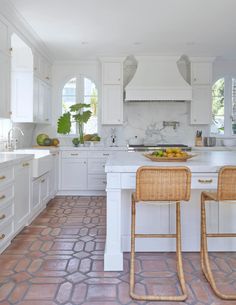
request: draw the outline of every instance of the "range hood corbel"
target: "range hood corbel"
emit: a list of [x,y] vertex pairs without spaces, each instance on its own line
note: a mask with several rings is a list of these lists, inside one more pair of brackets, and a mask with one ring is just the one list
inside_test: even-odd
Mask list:
[[137,70],[133,78],[130,82],[125,89],[125,101],[186,101],[190,101],[192,98],[192,89],[190,85],[186,82],[180,73],[177,66],[177,62],[180,57],[174,56],[135,56],[138,62]]

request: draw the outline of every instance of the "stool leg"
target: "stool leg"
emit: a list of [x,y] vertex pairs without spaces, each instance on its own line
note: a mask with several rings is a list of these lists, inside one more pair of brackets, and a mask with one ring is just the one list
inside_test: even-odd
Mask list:
[[136,211],[136,204],[134,200],[133,196],[132,196],[131,219],[131,249],[130,268],[130,295],[131,297],[135,297],[134,291],[135,273],[134,269],[135,259],[135,229]]
[[208,252],[207,242],[206,221],[205,198],[204,194],[202,194],[201,199],[201,260],[202,270],[211,287],[217,296],[222,299],[227,300],[236,300],[236,295],[227,295],[220,292],[217,287],[214,278],[213,274],[211,270],[210,262]]
[[181,235],[181,225],[180,206],[180,202],[176,202],[176,245],[177,263],[177,269],[180,283],[183,295],[182,296],[184,301],[187,297],[187,292],[184,275],[183,268],[182,258]]
[[146,301],[178,301],[176,302],[184,301],[187,297],[187,292],[184,277],[182,260],[181,247],[181,237],[180,206],[180,202],[176,202],[176,242],[177,264],[177,270],[179,278],[182,291],[182,295],[176,295],[171,296],[161,295],[139,295],[135,294],[134,290],[135,286],[135,272],[134,268],[135,260],[135,234],[136,206],[136,202],[132,196],[132,207],[131,230],[131,248],[130,271],[130,295],[133,299],[137,300]]

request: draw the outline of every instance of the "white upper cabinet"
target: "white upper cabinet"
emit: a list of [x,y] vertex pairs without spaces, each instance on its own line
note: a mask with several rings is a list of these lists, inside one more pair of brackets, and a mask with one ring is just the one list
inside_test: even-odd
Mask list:
[[10,113],[11,115],[10,108],[10,59],[9,55],[0,52],[0,118],[10,118]]
[[0,51],[6,54],[10,54],[10,42],[9,38],[8,27],[5,23],[0,20]]
[[212,63],[204,62],[194,62],[192,63],[191,64],[191,83],[194,85],[202,85],[211,84],[212,82]]
[[105,124],[122,124],[123,122],[123,105],[122,92],[119,85],[105,85],[107,86],[103,86],[103,101],[102,105],[103,109],[102,114],[102,123]]
[[121,78],[123,71],[122,72],[123,66],[120,62],[104,62],[103,65],[103,84],[121,84]]
[[101,58],[102,66],[102,108],[102,125],[118,125],[123,124],[123,62],[124,58]]
[[34,62],[34,75],[36,76],[43,81],[50,83],[51,81],[51,67],[50,63],[39,54],[37,52],[33,52]]
[[212,101],[211,86],[205,85],[207,86],[193,86],[192,94],[191,109],[190,116],[191,124],[210,124],[211,122],[212,114],[211,116],[212,108]]
[[191,82],[193,95],[192,96],[190,115],[190,124],[196,125],[207,124],[211,124],[212,116],[212,65],[215,58],[204,58],[196,57],[191,59]]

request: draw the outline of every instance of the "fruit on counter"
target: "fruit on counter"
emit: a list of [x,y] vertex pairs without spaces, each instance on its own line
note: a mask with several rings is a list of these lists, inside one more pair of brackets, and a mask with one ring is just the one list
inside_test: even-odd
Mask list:
[[52,140],[52,144],[50,145],[57,146],[61,143],[60,142],[57,138],[53,138]]
[[100,141],[101,139],[101,137],[96,133],[94,134],[88,134],[84,135],[84,141]]
[[98,143],[101,139],[101,137],[97,135],[93,135],[93,138],[92,136],[91,141],[98,141]]
[[189,155],[184,151],[183,151],[179,148],[168,148],[164,150],[157,150],[152,153],[153,156],[158,157],[177,158],[183,158]]
[[43,146],[44,144],[45,139],[49,139],[49,136],[46,134],[39,134],[36,139],[38,145]]
[[47,139],[44,139],[43,145],[46,146],[51,146],[52,144],[52,140],[49,138],[45,138]]
[[91,141],[91,138],[94,136],[91,134],[85,134],[84,137],[84,141]]

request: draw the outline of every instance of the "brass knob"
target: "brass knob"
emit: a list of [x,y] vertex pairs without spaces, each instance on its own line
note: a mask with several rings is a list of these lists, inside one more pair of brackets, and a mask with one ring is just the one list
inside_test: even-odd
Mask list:
[[0,176],[0,180],[2,180],[6,179],[6,176]]
[[29,166],[31,164],[27,163],[23,163],[22,166],[25,167]]
[[0,200],[2,200],[6,198],[5,194],[4,196],[3,194],[0,198]]
[[42,178],[41,183],[44,183],[45,181],[45,179],[43,179]]
[[5,218],[7,217],[5,216],[7,215],[3,214],[0,216],[0,220],[1,220]]

